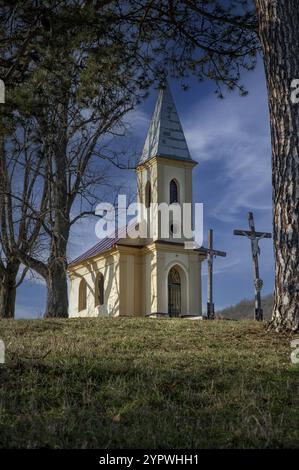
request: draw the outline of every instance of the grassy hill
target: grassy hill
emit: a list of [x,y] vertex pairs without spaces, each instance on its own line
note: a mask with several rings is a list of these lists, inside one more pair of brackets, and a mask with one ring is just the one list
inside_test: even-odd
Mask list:
[[0,366],[0,447],[101,448],[236,448],[299,447],[299,409],[298,378],[299,366],[290,363],[290,337],[267,332],[264,324],[246,321],[242,322],[138,319],[103,318],[93,319],[12,321],[0,321],[0,336],[6,343],[6,364]]
[[[252,320],[254,313],[254,300],[248,300],[244,299],[236,305],[229,307],[217,312],[217,316],[221,318],[238,319],[236,320],[243,319]],[[273,303],[273,295],[272,294],[265,296],[262,300],[262,304],[264,319],[266,320],[270,320],[272,311]]]

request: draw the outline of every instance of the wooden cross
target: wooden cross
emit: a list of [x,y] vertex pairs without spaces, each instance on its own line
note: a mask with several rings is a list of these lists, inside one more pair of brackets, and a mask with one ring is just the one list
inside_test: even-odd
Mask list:
[[1,78],[0,81],[0,104],[4,104],[5,102],[5,85],[3,80]]
[[207,315],[208,319],[214,319],[215,315],[213,299],[213,259],[217,256],[226,257],[226,252],[214,250],[213,245],[213,230],[209,228],[208,235],[208,248],[204,250],[208,256],[208,287],[207,310]]
[[259,275],[258,255],[260,254],[260,249],[258,243],[260,239],[265,238],[272,238],[272,234],[265,232],[256,232],[254,222],[253,213],[249,211],[248,216],[249,226],[250,230],[234,230],[234,235],[245,236],[251,240],[252,259],[253,263],[254,277],[255,297],[255,301],[254,318],[259,321],[263,320],[263,312],[261,304],[261,290],[263,286],[263,282]]

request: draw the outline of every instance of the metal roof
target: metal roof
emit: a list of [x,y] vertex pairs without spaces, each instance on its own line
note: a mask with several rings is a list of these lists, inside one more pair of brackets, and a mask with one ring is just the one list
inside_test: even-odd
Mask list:
[[[124,244],[125,241],[130,232],[134,228],[136,224],[129,224],[125,227],[121,228],[119,231],[116,229],[110,236],[103,239],[79,256],[70,262],[68,266],[72,266],[78,263],[86,260],[107,251],[111,249],[118,244]],[[132,244],[132,248],[137,247],[138,249],[138,245]]]
[[119,234],[117,234],[117,230],[110,235],[110,236],[103,239],[89,249],[79,256],[70,262],[69,265],[70,266],[74,265],[82,261],[86,260],[103,252],[107,251],[117,244],[122,237],[123,236],[125,236],[127,227],[126,227],[121,230]]
[[141,164],[153,157],[158,156],[175,159],[192,161],[181,124],[168,83],[166,82],[165,86],[159,92],[155,108],[150,125],[139,164]]

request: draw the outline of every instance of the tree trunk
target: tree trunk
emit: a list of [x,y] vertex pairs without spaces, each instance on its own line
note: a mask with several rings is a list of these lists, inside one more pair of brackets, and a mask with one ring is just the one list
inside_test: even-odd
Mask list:
[[67,276],[65,263],[58,261],[60,260],[55,260],[49,264],[49,272],[47,280],[47,301],[46,308],[45,317],[50,318],[57,317],[68,318],[68,299]]
[[255,0],[259,25],[259,35],[262,45],[269,100],[269,106],[271,129],[272,151],[273,187],[273,204],[274,208],[273,223],[275,266],[275,295],[274,306],[271,324],[276,330],[297,330],[299,323],[299,212],[299,105],[291,102],[291,82],[295,79],[299,79],[299,15],[298,0]]
[[0,282],[0,318],[14,318],[15,312],[16,290],[16,284],[17,276],[19,269],[19,262],[8,263],[6,267],[5,272],[1,273]]
[[55,219],[52,235],[50,255],[48,262],[47,297],[47,304],[45,317],[59,317],[68,318],[68,298],[67,275],[67,258],[66,254],[70,228],[69,212],[67,204],[67,190],[65,158],[63,153],[61,156],[55,159],[57,176],[56,181],[53,187],[54,221]]
[[70,230],[70,213],[71,207],[68,203],[68,183],[67,176],[68,172],[67,163],[67,140],[68,118],[68,97],[66,94],[65,102],[58,106],[59,126],[57,130],[57,135],[54,147],[56,148],[53,157],[54,178],[52,184],[52,193],[51,206],[54,223],[52,230],[52,235],[50,251],[50,256],[48,261],[47,302],[45,317],[68,317],[68,298],[67,275],[67,246]]

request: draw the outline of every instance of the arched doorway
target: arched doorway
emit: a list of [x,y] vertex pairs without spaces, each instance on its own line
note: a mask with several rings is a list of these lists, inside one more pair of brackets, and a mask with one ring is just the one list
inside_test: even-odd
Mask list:
[[179,316],[181,313],[181,278],[178,270],[174,267],[172,267],[169,272],[168,277],[168,314],[171,316]]

